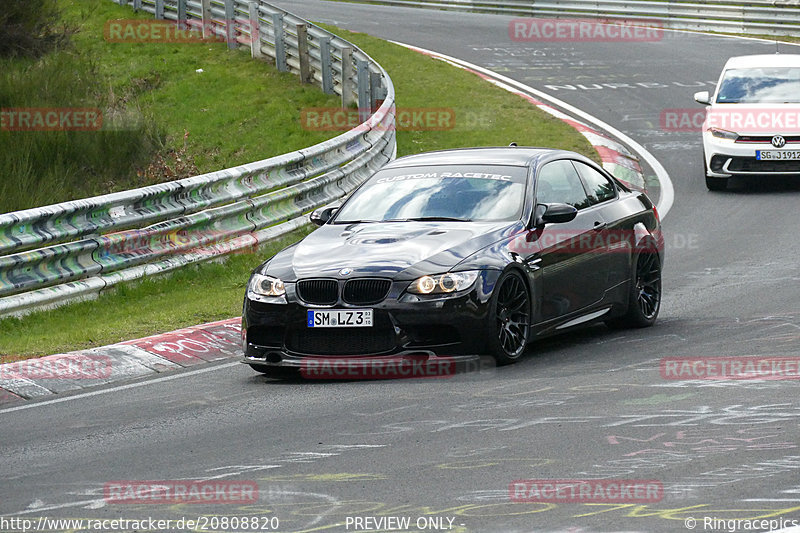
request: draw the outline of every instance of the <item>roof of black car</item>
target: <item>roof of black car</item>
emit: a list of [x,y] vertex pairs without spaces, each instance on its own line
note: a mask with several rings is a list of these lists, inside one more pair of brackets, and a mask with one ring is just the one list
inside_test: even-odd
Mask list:
[[480,147],[478,148],[468,148],[428,152],[399,158],[388,164],[383,168],[392,168],[412,166],[454,164],[510,165],[515,166],[526,166],[534,159],[542,156],[555,154],[582,157],[571,152],[546,148],[526,147]]

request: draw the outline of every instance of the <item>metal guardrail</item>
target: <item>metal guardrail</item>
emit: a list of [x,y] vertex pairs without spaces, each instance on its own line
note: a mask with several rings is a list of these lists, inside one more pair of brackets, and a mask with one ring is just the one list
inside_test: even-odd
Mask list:
[[761,35],[800,36],[800,0],[699,0],[693,1],[671,0],[418,0],[368,0],[372,3],[385,5],[419,7],[535,17],[548,17],[564,19],[586,18],[608,20],[630,20],[652,21],[654,25],[665,28]]
[[225,36],[229,47],[247,46],[254,57],[272,57],[280,69],[298,73],[304,81],[319,84],[326,92],[341,94],[343,105],[357,104],[365,123],[330,140],[302,150],[232,168],[162,184],[0,215],[0,316],[23,314],[31,310],[95,296],[106,288],[122,281],[135,279],[258,246],[308,224],[306,213],[345,195],[396,155],[394,87],[386,71],[356,46],[262,0],[189,1],[185,0],[120,0],[125,4],[174,20],[201,26],[203,31]]

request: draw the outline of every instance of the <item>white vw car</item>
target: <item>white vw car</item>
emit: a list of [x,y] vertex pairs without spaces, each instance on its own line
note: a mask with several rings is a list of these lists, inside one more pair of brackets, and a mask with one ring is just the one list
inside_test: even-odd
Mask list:
[[800,175],[800,55],[780,54],[743,56],[730,58],[725,65],[713,95],[706,91],[695,93],[694,98],[697,102],[709,106],[703,128],[704,161],[707,187],[711,190],[724,190],[732,176]]

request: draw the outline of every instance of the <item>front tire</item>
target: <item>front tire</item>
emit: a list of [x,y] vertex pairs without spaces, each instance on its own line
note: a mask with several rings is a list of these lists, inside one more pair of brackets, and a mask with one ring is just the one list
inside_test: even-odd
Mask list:
[[489,351],[499,365],[507,365],[518,361],[523,355],[527,345],[530,333],[530,297],[526,283],[521,274],[512,270],[502,276],[498,281],[491,300]]
[[722,178],[709,175],[709,170],[706,164],[706,154],[704,150],[703,155],[703,160],[702,165],[704,169],[706,186],[708,190],[713,191],[722,191],[727,190],[728,178]]
[[713,177],[707,175],[705,179],[706,183],[707,189],[711,191],[726,191],[728,183],[728,178]]
[[653,326],[660,310],[661,296],[661,261],[657,250],[651,245],[637,252],[634,261],[634,276],[631,281],[628,300],[628,308],[626,314],[618,318],[608,321],[607,325],[613,328],[639,328]]

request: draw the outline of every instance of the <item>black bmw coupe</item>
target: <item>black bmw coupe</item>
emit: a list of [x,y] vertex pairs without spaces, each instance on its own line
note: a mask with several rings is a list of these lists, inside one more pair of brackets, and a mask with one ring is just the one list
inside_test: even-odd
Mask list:
[[611,326],[636,327],[652,326],[659,312],[664,247],[657,210],[645,193],[629,189],[588,158],[572,152],[542,148],[508,147],[439,151],[400,158],[383,167],[341,203],[316,210],[310,218],[320,228],[259,266],[251,276],[244,301],[242,331],[245,363],[268,375],[326,358],[437,357],[492,355],[500,365],[517,361],[533,339],[602,320]]

